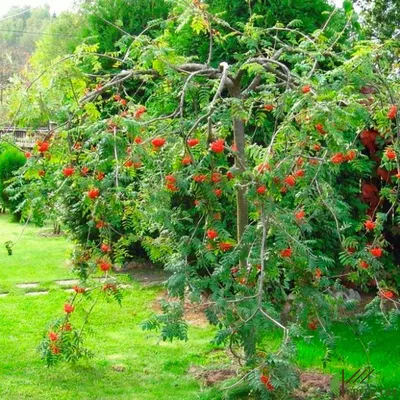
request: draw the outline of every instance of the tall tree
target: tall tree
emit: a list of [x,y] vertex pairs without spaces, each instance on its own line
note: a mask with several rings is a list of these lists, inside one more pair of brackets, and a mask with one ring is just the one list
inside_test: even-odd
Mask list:
[[361,7],[363,16],[365,20],[367,31],[370,35],[374,36],[380,39],[392,38],[395,34],[397,38],[400,33],[400,0],[356,0],[356,3]]

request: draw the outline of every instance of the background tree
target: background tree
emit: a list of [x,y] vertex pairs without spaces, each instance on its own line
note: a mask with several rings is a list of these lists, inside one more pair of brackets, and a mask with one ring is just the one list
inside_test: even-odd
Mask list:
[[380,39],[390,38],[397,34],[398,38],[400,23],[400,0],[357,0],[356,3],[361,7],[363,18],[365,18],[366,26],[368,34],[369,34]]
[[[4,91],[10,84],[11,78],[22,73],[23,68],[27,65],[29,58],[35,49],[35,44],[40,37],[40,35],[50,23],[52,18],[50,14],[48,5],[40,8],[20,7],[11,7],[7,14],[0,19],[0,46],[2,53],[0,60],[0,107],[4,110],[1,114],[5,113],[3,104],[6,100],[4,97]],[[3,123],[6,115],[2,115]]]

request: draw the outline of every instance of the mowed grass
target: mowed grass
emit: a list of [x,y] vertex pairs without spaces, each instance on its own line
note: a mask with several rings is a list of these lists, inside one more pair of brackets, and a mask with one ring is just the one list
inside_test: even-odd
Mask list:
[[[156,334],[141,331],[140,323],[152,313],[152,305],[161,294],[162,288],[143,288],[133,281],[133,288],[126,290],[122,308],[115,302],[99,302],[90,320],[91,331],[86,340],[86,345],[94,352],[94,358],[80,362],[76,365],[62,364],[47,369],[36,350],[49,322],[62,315],[62,308],[69,295],[51,280],[75,277],[70,271],[66,260],[71,246],[64,237],[50,238],[38,236],[38,229],[29,226],[15,248],[12,256],[8,256],[5,248],[0,249],[0,284],[2,289],[10,292],[8,296],[0,299],[0,399],[125,399],[145,400],[166,399],[197,399],[201,391],[200,382],[187,372],[191,365],[204,365],[212,363],[229,362],[223,350],[217,350],[209,344],[213,334],[211,328],[189,327],[190,342],[160,343]],[[19,237],[22,226],[9,223],[9,216],[0,216],[0,243]],[[40,287],[49,289],[49,294],[42,296],[24,296],[23,289],[15,289],[15,283],[40,281]],[[81,326],[83,316],[77,311],[72,317],[72,323]]]
[[[99,302],[92,316],[90,326],[92,330],[86,339],[86,344],[94,353],[94,358],[80,362],[76,365],[61,364],[49,369],[45,367],[36,350],[48,322],[62,315],[62,305],[71,296],[54,283],[55,279],[74,278],[67,261],[72,246],[64,237],[50,238],[38,236],[39,229],[29,226],[15,248],[13,256],[8,256],[5,248],[0,248],[0,291],[10,291],[8,296],[0,299],[0,346],[1,350],[0,369],[0,399],[131,399],[135,400],[170,399],[188,399],[217,400],[223,396],[218,389],[210,391],[201,387],[201,382],[188,373],[190,366],[216,367],[230,363],[223,349],[217,349],[209,343],[214,334],[211,328],[190,326],[188,342],[159,343],[156,333],[142,332],[139,324],[152,313],[152,307],[163,288],[144,288],[133,282],[132,290],[127,288],[122,307],[114,302]],[[367,357],[360,342],[348,327],[337,323],[335,333],[338,337],[336,351],[325,370],[322,366],[324,348],[319,341],[316,333],[310,343],[297,342],[298,351],[297,362],[300,367],[338,375],[344,367],[347,377],[359,368],[367,365]],[[368,333],[361,336],[364,345],[369,348],[369,357],[374,371],[374,381],[384,389],[400,388],[400,331],[385,331],[375,323]],[[10,223],[8,216],[0,216],[0,245],[9,240],[16,240],[22,229],[21,225]],[[36,297],[24,296],[24,289],[15,289],[15,283],[38,282],[40,289],[49,289],[49,295]],[[281,331],[270,331],[265,343],[272,349],[278,347],[281,339]],[[78,326],[82,323],[82,315],[78,309],[74,314],[72,322]]]
[[[379,390],[392,390],[394,397],[383,397],[389,399],[400,399],[400,328],[387,330],[374,321],[368,321],[370,329],[357,338],[348,325],[340,323],[334,325],[333,330],[336,340],[336,345],[328,362],[324,369],[323,364],[326,349],[321,343],[316,332],[310,332],[310,341],[296,340],[297,353],[296,360],[297,365],[303,370],[311,370],[335,376],[339,379],[344,368],[346,379],[351,377],[357,370],[369,366],[375,370],[366,383],[374,384]],[[276,331],[266,336],[265,347],[278,350],[282,335]],[[393,388],[398,390],[393,392]]]
[[[336,347],[334,354],[331,360],[327,365],[326,371],[334,374],[339,377],[343,368],[346,372],[345,377],[348,378],[359,369],[367,366],[369,357],[370,365],[374,370],[369,382],[373,382],[379,387],[383,389],[398,389],[397,395],[392,398],[400,399],[400,331],[392,329],[388,331],[373,321],[369,321],[370,330],[362,335],[357,339],[351,329],[346,324],[336,324],[334,328],[334,332],[337,338]],[[307,368],[311,365],[319,365],[322,371],[321,361],[324,355],[324,348],[314,340],[310,346],[303,343],[299,346],[298,363],[300,367]]]
[[[41,286],[45,287],[57,279],[68,279],[75,278],[74,274],[71,272],[67,262],[72,246],[63,236],[59,237],[51,237],[39,236],[39,233],[46,233],[51,232],[50,227],[39,229],[29,224],[25,229],[23,225],[15,223],[10,223],[10,216],[0,214],[0,292],[16,291],[14,284],[28,282],[39,282]],[[13,255],[8,257],[4,242],[11,241],[16,244],[12,249]]]

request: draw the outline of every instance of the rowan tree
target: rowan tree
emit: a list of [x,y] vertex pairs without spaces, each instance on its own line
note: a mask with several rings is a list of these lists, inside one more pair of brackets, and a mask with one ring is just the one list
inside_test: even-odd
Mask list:
[[[260,27],[257,22],[263,17],[254,13],[238,28],[211,12],[204,2],[175,0],[166,29],[154,39],[144,32],[124,38],[129,45],[118,52],[99,54],[90,45],[81,45],[69,62],[73,65],[72,98],[64,98],[66,121],[40,144],[21,171],[21,177],[30,176],[33,187],[43,187],[59,200],[66,225],[77,243],[72,262],[82,281],[64,307],[64,316],[52,325],[41,346],[42,354],[50,364],[63,359],[76,359],[89,353],[82,347],[83,330],[75,313],[82,305],[89,315],[101,297],[121,299],[122,293],[112,267],[121,266],[128,257],[144,251],[153,262],[162,263],[172,276],[168,279],[169,300],[162,304],[163,313],[144,322],[143,329],[159,329],[163,340],[188,339],[183,309],[184,298],[204,303],[209,321],[219,328],[214,342],[227,345],[243,364],[243,380],[263,398],[278,398],[295,387],[298,382],[292,364],[294,338],[315,334],[331,349],[334,345],[332,321],[345,317],[356,303],[336,294],[351,285],[373,291],[377,296],[366,308],[368,316],[381,317],[384,324],[391,325],[398,316],[397,291],[399,276],[391,248],[398,228],[399,165],[398,76],[390,60],[392,53],[398,54],[398,44],[357,41],[352,27],[353,15],[350,9],[345,16],[348,23],[334,35],[327,37],[331,15],[320,29],[308,35],[290,24]],[[184,55],[174,49],[171,30],[190,29],[193,35],[208,36],[208,60],[199,63],[195,53]],[[214,58],[214,45],[232,39],[242,51],[227,60]],[[264,334],[271,329],[282,331],[282,344],[277,352],[265,346]],[[102,57],[113,60],[115,72],[102,75],[99,61]],[[66,80],[55,67],[52,84],[61,87]],[[38,194],[25,185],[26,196]]]

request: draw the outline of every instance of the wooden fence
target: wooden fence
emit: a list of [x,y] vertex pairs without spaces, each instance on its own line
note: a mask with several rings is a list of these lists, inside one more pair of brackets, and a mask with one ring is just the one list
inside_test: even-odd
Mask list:
[[49,128],[40,128],[36,129],[24,128],[5,127],[0,129],[0,139],[5,136],[9,136],[13,137],[16,145],[21,148],[26,149],[32,149],[37,141],[43,139],[49,132]]

